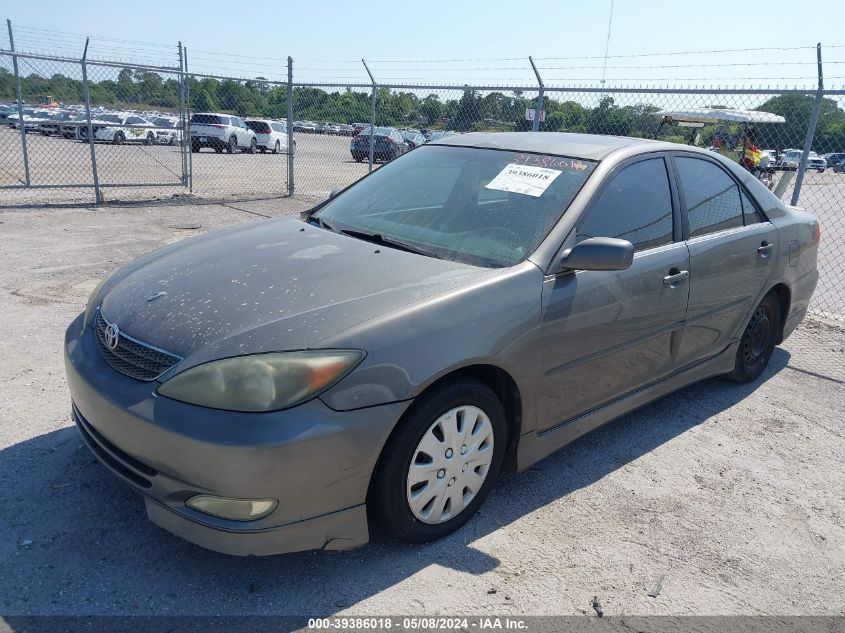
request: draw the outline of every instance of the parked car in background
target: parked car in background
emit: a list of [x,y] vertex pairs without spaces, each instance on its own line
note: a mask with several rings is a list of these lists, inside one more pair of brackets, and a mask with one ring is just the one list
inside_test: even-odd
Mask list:
[[438,141],[447,138],[456,134],[454,131],[448,130],[438,130],[430,133],[428,140],[431,141]]
[[[409,149],[402,136],[396,128],[388,127],[376,127],[373,131],[372,141],[373,145],[373,160],[385,162],[394,159]],[[361,162],[369,159],[370,143],[371,139],[369,125],[350,141],[350,151],[354,161]]]
[[353,136],[357,136],[364,128],[368,128],[370,124],[366,123],[354,123],[353,125],[352,123],[353,131]]
[[[240,224],[174,243],[126,265],[94,289],[85,308],[68,326],[63,346],[72,417],[88,450],[108,469],[143,496],[149,518],[161,527],[206,548],[237,555],[263,555],[311,549],[349,549],[369,540],[368,517],[396,539],[421,544],[453,533],[475,516],[505,468],[521,471],[619,416],[703,379],[718,376],[743,384],[760,379],[776,348],[803,321],[818,280],[819,222],[814,216],[782,202],[741,166],[706,150],[658,141],[584,134],[506,133],[461,135],[425,145],[368,175],[303,216]],[[113,510],[93,500],[85,520],[99,526]],[[714,386],[686,393],[676,401],[680,411],[690,398],[712,398]]]
[[839,165],[845,161],[845,152],[835,152],[823,155],[827,163],[828,167],[834,168]]
[[826,159],[813,152],[812,151],[808,157],[807,168],[808,169],[816,170],[819,173],[823,173],[827,168],[827,163]]
[[19,116],[17,112],[10,116],[6,119],[7,123],[14,129],[20,129],[22,122],[25,132],[34,132],[39,131],[42,123],[50,121],[54,111],[41,110],[32,108],[24,108]]
[[247,119],[245,122],[248,127],[255,132],[256,136],[258,149],[262,152],[270,151],[275,154],[288,151],[288,137],[285,123],[266,119]]
[[778,169],[788,171],[794,171],[798,169],[802,152],[799,150],[790,149],[782,151],[779,159],[775,162],[775,168]]
[[40,132],[46,136],[54,135],[59,136],[63,136],[66,138],[75,138],[75,133],[68,137],[63,132],[65,126],[70,123],[85,119],[85,113],[77,110],[61,110],[56,112],[51,118],[41,123],[40,128]]
[[247,127],[243,120],[239,117],[226,114],[214,113],[196,113],[191,116],[190,124],[191,142],[191,148],[193,152],[198,152],[204,147],[212,148],[218,153],[222,153],[224,150],[231,154],[239,150],[246,152],[253,153],[257,152],[257,138],[255,132]]
[[178,118],[162,117],[156,117],[151,119],[151,124],[155,126],[156,142],[159,144],[174,146],[179,144],[182,132],[180,126],[180,122]]
[[[92,127],[95,141],[101,141],[119,145],[129,142],[135,142],[150,145],[156,143],[156,135],[151,123],[138,115],[122,113],[118,114],[106,114],[98,115],[96,122],[92,121]],[[87,124],[77,127],[78,138],[87,142],[88,136]]]
[[403,138],[408,145],[412,149],[417,147],[425,143],[426,141],[425,137],[421,133],[412,131],[402,131],[401,133]]

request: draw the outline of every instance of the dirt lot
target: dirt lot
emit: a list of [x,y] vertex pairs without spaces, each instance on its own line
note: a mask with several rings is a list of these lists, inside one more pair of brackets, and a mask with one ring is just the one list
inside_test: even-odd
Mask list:
[[62,334],[98,280],[127,260],[153,248],[219,226],[297,211],[301,203],[276,201],[222,206],[167,206],[109,209],[28,209],[0,212],[0,329],[0,531],[0,611],[6,614],[287,614],[326,615],[336,613],[417,614],[592,614],[591,599],[597,595],[606,614],[845,614],[845,440],[842,433],[845,392],[845,331],[820,320],[809,321],[776,352],[762,381],[746,387],[713,379],[689,388],[608,425],[521,474],[504,478],[480,513],[453,537],[425,546],[398,545],[375,532],[371,545],[349,553],[314,552],[259,559],[232,558],[208,552],[169,535],[144,519],[141,500],[92,459],[71,424],[61,353]]

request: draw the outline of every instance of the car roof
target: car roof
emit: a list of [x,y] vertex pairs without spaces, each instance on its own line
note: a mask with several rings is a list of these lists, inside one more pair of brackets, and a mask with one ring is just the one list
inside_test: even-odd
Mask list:
[[616,136],[551,132],[501,132],[499,133],[472,133],[447,136],[429,144],[508,150],[522,152],[570,156],[592,160],[601,160],[617,150],[639,145],[643,151],[678,150],[678,144],[644,139]]

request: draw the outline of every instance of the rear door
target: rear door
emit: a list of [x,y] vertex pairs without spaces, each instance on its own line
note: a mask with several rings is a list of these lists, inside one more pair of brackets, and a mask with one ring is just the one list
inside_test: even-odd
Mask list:
[[686,224],[687,244],[690,256],[689,302],[685,327],[678,352],[678,363],[682,365],[705,359],[720,352],[739,336],[747,318],[763,291],[777,257],[778,240],[775,226],[766,219],[739,183],[716,161],[706,156],[677,153],[674,159]]
[[687,306],[689,257],[679,224],[678,198],[672,186],[664,156],[652,154],[626,162],[608,178],[592,205],[583,212],[576,225],[576,242],[592,237],[615,237],[630,241],[636,247],[632,267],[622,271],[580,271],[547,277],[543,288],[541,361],[544,377],[544,384],[538,428],[542,432],[562,425],[588,412],[660,379],[673,370],[673,340],[681,330]]

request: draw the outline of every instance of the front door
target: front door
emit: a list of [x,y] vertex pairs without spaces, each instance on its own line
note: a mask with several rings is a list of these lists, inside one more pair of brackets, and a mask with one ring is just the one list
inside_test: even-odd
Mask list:
[[616,237],[633,242],[636,251],[632,266],[625,271],[579,271],[547,278],[543,290],[542,328],[543,348],[541,353],[544,382],[538,426],[541,432],[561,425],[661,378],[673,370],[672,353],[673,339],[684,321],[688,296],[689,252],[675,226],[677,199],[671,190],[665,158],[658,155],[628,163],[609,178],[593,205],[585,210],[576,225],[576,241],[594,237]]

